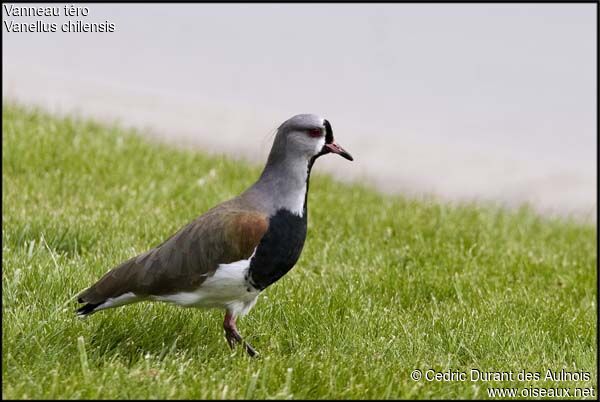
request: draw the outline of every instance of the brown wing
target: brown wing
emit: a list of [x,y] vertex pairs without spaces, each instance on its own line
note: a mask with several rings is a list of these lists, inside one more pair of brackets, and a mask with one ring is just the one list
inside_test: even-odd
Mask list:
[[219,265],[233,262],[249,258],[268,228],[268,217],[262,213],[218,208],[206,213],[180,230],[159,246],[124,262],[107,273],[95,284],[79,295],[79,302],[100,303],[111,297],[116,297],[128,292],[132,292],[139,296],[162,295],[197,289],[207,277],[213,274]]

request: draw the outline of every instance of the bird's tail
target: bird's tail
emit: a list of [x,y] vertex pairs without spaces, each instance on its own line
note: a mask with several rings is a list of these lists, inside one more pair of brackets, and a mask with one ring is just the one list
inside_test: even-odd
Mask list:
[[146,258],[152,256],[153,249],[140,256],[133,257],[107,272],[94,284],[76,296],[79,303],[87,303],[75,311],[78,316],[86,316],[105,309],[117,307],[127,304],[133,303],[145,299],[142,297],[138,297],[134,292],[133,285],[139,281],[140,274],[144,272],[142,268]]
[[[83,306],[76,310],[77,317],[78,316],[84,317],[92,314],[98,310],[95,309],[105,302],[100,302],[102,303],[87,303]],[[85,303],[83,299],[79,297],[78,302],[81,303]]]
[[113,308],[137,302],[145,299],[131,292],[127,292],[114,297],[100,297],[97,292],[94,291],[94,286],[81,294],[78,298],[78,303],[86,303],[85,305],[76,310],[77,316],[85,316],[90,315],[98,311],[106,309]]

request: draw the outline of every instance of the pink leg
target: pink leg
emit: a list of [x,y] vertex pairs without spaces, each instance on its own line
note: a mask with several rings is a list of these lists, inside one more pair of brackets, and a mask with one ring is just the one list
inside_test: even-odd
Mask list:
[[252,357],[253,357],[259,354],[245,341],[243,339],[237,330],[236,323],[236,317],[229,311],[227,311],[225,316],[223,325],[225,332],[225,336],[229,346],[233,349],[237,343],[242,343],[244,346],[247,353]]

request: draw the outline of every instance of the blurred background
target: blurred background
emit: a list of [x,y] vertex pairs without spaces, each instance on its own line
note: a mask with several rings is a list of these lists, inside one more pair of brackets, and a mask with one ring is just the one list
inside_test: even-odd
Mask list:
[[263,163],[271,144],[271,134],[281,122],[298,113],[316,113],[330,120],[337,140],[356,157],[351,166],[333,157],[319,162],[318,171],[326,170],[341,180],[369,182],[383,192],[432,197],[448,201],[486,200],[512,207],[528,203],[541,213],[596,221],[597,75],[596,4],[419,4],[248,4],[76,4],[90,8],[87,17],[13,17],[3,8],[3,20],[21,23],[41,20],[60,24],[68,20],[115,23],[114,33],[14,33],[3,24],[3,99],[41,106],[55,113],[78,114],[143,129],[144,136]]

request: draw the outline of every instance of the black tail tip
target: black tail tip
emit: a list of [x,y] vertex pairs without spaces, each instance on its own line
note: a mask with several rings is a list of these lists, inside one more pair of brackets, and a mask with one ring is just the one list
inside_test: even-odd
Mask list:
[[89,303],[76,310],[77,315],[80,316],[86,316],[94,312],[95,310],[101,303],[95,304]]

